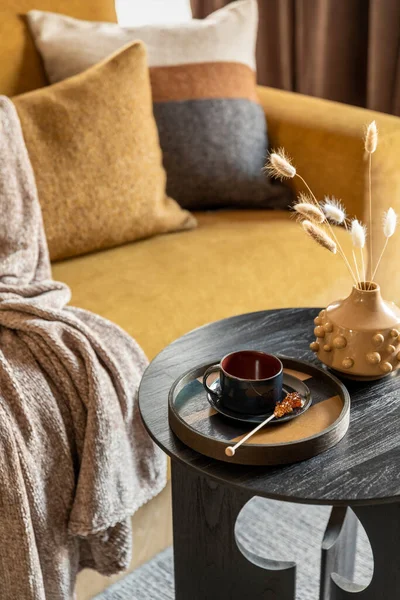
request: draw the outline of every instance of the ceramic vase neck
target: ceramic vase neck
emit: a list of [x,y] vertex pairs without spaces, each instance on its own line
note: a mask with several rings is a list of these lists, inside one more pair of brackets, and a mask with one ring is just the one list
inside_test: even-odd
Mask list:
[[[380,288],[378,284],[371,285],[371,289],[364,289],[353,286],[351,293],[347,298],[334,303],[327,308],[327,319],[334,324],[353,330],[369,330],[371,331],[397,327],[400,320],[400,309],[390,302],[386,302],[382,297]],[[361,285],[368,287],[368,284]]]
[[352,304],[358,307],[362,306],[366,309],[374,312],[381,309],[383,304],[383,300],[381,294],[380,286],[372,281],[368,290],[369,282],[367,282],[361,285],[364,287],[361,290],[359,287],[353,286],[352,291],[348,299]]

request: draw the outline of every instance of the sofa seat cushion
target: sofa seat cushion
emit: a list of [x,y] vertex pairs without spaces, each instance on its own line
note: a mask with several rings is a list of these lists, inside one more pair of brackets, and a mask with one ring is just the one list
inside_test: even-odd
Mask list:
[[[215,320],[241,313],[266,309],[289,307],[322,306],[349,293],[352,281],[340,257],[319,247],[307,237],[288,211],[229,211],[196,213],[200,225],[196,230],[162,236],[53,264],[53,274],[56,279],[66,282],[72,288],[72,304],[95,312],[117,323],[138,341],[150,359],[166,345],[189,330]],[[348,235],[341,229],[337,234],[343,245],[350,249]]]

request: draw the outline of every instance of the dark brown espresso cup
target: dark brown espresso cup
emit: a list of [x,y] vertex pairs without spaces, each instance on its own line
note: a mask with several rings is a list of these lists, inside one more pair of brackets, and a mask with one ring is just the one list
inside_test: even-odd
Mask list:
[[[283,366],[280,360],[275,356],[261,352],[249,350],[228,353],[219,364],[210,366],[206,371],[203,378],[203,384],[208,393],[212,395],[220,405],[238,413],[253,415],[266,414],[273,411],[276,405],[282,398],[283,374]],[[219,372],[219,387],[213,389],[209,387],[207,381],[209,376],[215,372]]]

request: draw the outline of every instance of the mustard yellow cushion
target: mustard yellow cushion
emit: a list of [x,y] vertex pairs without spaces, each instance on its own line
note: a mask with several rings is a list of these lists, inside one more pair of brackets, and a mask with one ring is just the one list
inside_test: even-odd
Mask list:
[[46,78],[40,57],[33,43],[24,15],[31,10],[35,9],[67,14],[72,17],[97,21],[116,21],[115,4],[114,0],[0,0],[0,94],[13,95],[27,91],[46,85]]
[[[258,310],[296,306],[322,306],[349,293],[353,283],[341,259],[318,246],[305,235],[290,213],[282,211],[237,210],[197,213],[199,227],[190,233],[162,236],[111,250],[66,261],[53,265],[53,276],[71,286],[73,305],[91,310],[119,324],[136,339],[150,359],[170,342],[191,329],[228,316]],[[350,236],[340,229],[337,234],[344,249],[350,253]],[[282,347],[282,353],[292,354],[292,346],[297,340],[287,339]],[[266,345],[268,342],[268,322],[265,326]],[[213,342],[210,338],[210,355]]]
[[51,258],[55,260],[121,244],[161,233],[190,228],[195,225],[195,218],[165,195],[165,175],[156,125],[153,117],[151,94],[145,47],[141,42],[135,42],[109,58],[81,74],[54,85],[19,96],[14,98],[36,179]]

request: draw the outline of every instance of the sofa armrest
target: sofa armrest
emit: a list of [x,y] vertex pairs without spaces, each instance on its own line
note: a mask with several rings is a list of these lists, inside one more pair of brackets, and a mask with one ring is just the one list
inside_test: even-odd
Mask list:
[[[368,225],[368,162],[364,154],[363,139],[366,125],[375,119],[379,132],[379,145],[372,162],[373,225],[374,256],[379,254],[382,244],[382,213],[391,205],[400,216],[400,118],[390,115],[290,92],[259,86],[258,93],[267,117],[270,144],[273,148],[284,147],[292,158],[298,172],[307,182],[317,197],[322,199],[324,195],[333,195],[343,200],[350,216],[355,215]],[[400,277],[396,288],[394,283],[396,256],[400,256],[400,229],[396,238],[390,240],[387,254],[378,273],[377,278],[388,298],[400,302]],[[294,183],[297,190],[303,189],[300,180],[295,178]]]

